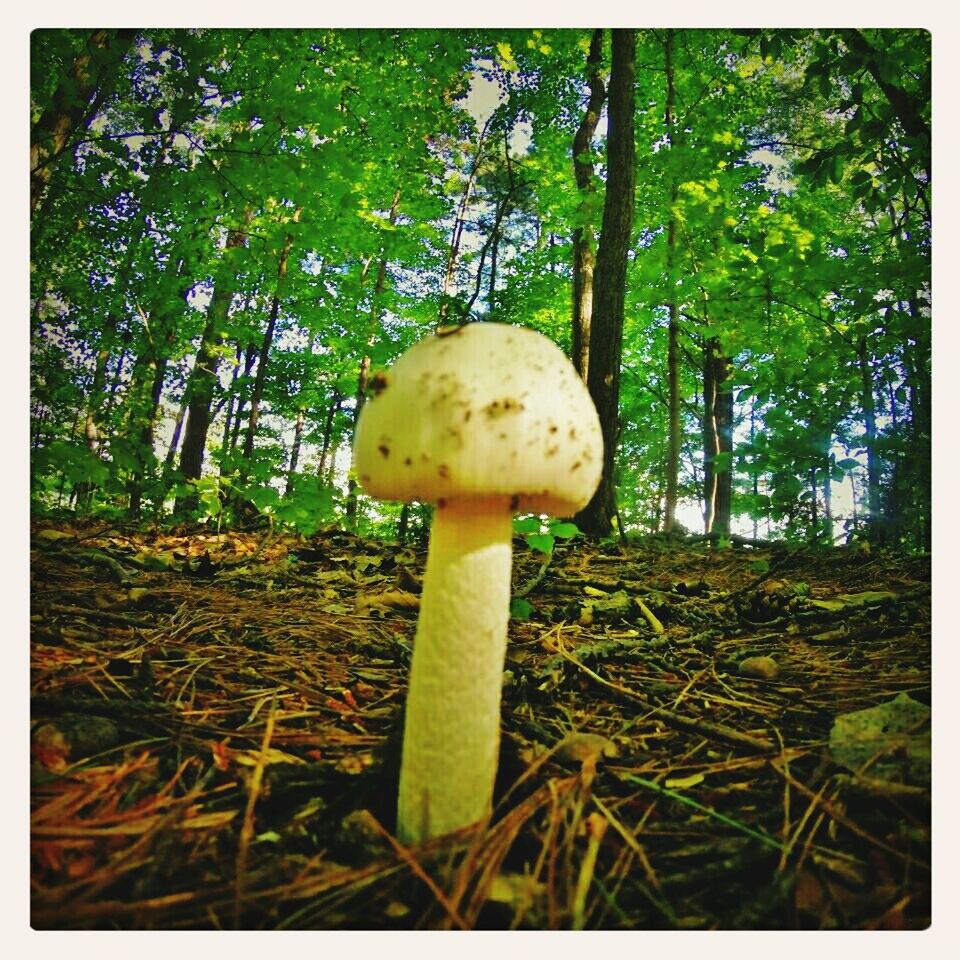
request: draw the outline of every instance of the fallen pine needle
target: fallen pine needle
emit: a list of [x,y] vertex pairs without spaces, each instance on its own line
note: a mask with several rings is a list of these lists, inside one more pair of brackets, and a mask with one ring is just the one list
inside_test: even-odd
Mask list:
[[710,817],[731,827],[745,834],[778,851],[783,851],[784,845],[771,836],[760,832],[736,820],[718,812],[682,794],[664,787],[658,784],[631,774],[623,774],[624,779],[670,798],[706,814]]
[[251,777],[243,823],[240,832],[236,866],[236,873],[234,907],[234,928],[239,929],[244,887],[244,880],[250,843],[254,835],[254,810],[261,791],[263,774],[266,764],[269,744],[273,734],[276,712],[276,697],[272,701],[264,732],[257,761]]

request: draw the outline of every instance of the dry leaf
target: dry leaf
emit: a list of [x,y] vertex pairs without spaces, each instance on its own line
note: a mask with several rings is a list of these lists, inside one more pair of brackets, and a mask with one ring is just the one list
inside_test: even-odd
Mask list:
[[419,610],[420,598],[409,592],[401,590],[389,590],[376,594],[371,594],[358,598],[356,608],[357,614],[368,615],[372,611],[376,611],[382,614],[398,610]]

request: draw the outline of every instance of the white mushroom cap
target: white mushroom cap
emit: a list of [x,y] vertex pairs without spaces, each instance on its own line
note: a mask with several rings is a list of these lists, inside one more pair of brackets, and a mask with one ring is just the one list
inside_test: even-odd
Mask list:
[[485,499],[502,497],[514,512],[545,512],[565,517],[586,505],[598,485],[602,468],[603,441],[598,416],[586,387],[561,349],[546,337],[530,329],[497,323],[470,323],[448,334],[429,337],[410,348],[380,380],[377,394],[365,404],[356,431],[354,464],[361,484],[373,496],[392,500],[434,502],[456,498]]

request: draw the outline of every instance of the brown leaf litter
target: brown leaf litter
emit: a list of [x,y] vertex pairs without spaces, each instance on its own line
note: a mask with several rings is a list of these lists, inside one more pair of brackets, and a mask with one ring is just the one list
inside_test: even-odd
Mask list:
[[513,585],[534,608],[529,620],[511,620],[504,690],[500,773],[492,825],[406,849],[392,834],[403,700],[425,551],[328,531],[313,537],[200,531],[152,534],[91,523],[34,528],[32,559],[32,924],[39,929],[335,928],[706,929],[917,929],[930,923],[930,781],[874,755],[854,770],[838,765],[828,747],[835,718],[906,695],[924,705],[930,702],[929,558],[846,549],[715,548],[698,541],[639,540],[629,546],[562,544],[548,565],[518,540]]

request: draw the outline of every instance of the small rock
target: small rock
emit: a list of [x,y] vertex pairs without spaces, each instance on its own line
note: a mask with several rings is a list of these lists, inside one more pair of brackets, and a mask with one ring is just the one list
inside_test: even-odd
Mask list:
[[364,844],[382,845],[384,841],[383,835],[371,813],[365,809],[361,809],[352,812],[341,819],[340,828],[340,839],[349,841],[353,843]]
[[913,699],[907,693],[901,693],[897,697],[873,707],[836,716],[829,740],[829,752],[836,763],[856,772],[865,764],[872,760],[866,774],[879,779],[899,781],[924,786],[929,785],[931,778],[931,745],[929,723],[931,712],[929,707]]
[[745,659],[739,663],[738,670],[741,675],[748,677],[772,681],[777,679],[780,674],[780,667],[774,659],[768,656],[753,656]]

